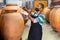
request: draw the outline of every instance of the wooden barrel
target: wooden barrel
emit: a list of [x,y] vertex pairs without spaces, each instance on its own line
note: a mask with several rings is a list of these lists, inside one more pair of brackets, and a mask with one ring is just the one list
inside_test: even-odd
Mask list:
[[60,33],[60,8],[53,8],[51,12],[50,13],[49,17],[50,23],[55,30]]
[[49,15],[51,10],[49,9],[51,8],[46,7],[45,9],[44,7],[43,13],[45,14],[45,18],[48,23],[49,21]]
[[[18,9],[21,9],[17,6],[9,6],[4,8],[2,13],[0,17],[0,22],[1,32],[4,38],[4,40],[20,40],[21,37],[23,33],[24,29],[24,22],[23,17],[18,11]],[[17,8],[16,9],[16,7],[17,7]]]

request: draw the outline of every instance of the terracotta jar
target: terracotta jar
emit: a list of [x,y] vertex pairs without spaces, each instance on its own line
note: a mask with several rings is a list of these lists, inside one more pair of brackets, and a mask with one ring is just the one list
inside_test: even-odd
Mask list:
[[3,11],[0,17],[0,26],[2,34],[3,34],[4,40],[20,40],[21,37],[23,33],[24,29],[24,22],[22,14],[21,14],[19,9],[20,9],[18,5],[16,4],[17,5],[13,4],[9,4],[11,5],[5,5],[7,6],[3,8]]
[[47,7],[45,8],[44,8],[43,12],[45,15],[45,19],[48,23],[49,21],[49,16],[51,9]]
[[0,8],[0,14],[1,16],[2,9],[4,8]]
[[59,33],[60,33],[60,8],[53,8],[50,13],[49,18],[50,23],[53,28]]
[[54,2],[59,2],[60,0],[51,0]]

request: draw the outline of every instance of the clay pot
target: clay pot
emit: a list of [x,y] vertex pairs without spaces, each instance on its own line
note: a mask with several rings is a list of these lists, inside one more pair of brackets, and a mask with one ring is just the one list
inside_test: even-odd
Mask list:
[[51,0],[54,2],[59,2],[60,0]]
[[2,9],[1,7],[0,10],[0,14],[1,16]]
[[19,8],[20,10],[19,6],[7,6],[3,8],[3,11],[0,17],[0,21],[1,33],[3,34],[4,40],[20,40],[21,37],[23,33],[24,29],[24,23],[23,16],[22,16],[20,12],[19,14]]
[[49,21],[49,16],[51,9],[47,7],[45,9],[44,7],[43,13],[45,14],[45,18],[48,23]]
[[51,12],[50,11],[49,20],[51,25],[59,34],[60,32],[60,8],[53,8]]

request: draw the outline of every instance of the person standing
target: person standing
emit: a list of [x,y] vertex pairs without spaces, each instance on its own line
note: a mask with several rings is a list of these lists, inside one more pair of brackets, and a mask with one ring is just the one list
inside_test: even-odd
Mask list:
[[44,22],[45,17],[43,13],[42,12],[43,8],[44,10],[44,4],[40,3],[39,3],[35,9],[37,11],[31,12],[31,16],[30,14],[29,17],[31,21],[31,26],[28,37],[28,40],[42,40],[42,26]]

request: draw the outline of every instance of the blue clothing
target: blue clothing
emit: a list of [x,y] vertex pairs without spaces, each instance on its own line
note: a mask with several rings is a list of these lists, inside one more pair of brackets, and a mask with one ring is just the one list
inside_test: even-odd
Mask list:
[[45,17],[43,13],[32,12],[31,15],[35,16],[39,16],[38,17],[34,19],[37,21],[36,24],[37,22],[42,26],[43,25]]

